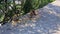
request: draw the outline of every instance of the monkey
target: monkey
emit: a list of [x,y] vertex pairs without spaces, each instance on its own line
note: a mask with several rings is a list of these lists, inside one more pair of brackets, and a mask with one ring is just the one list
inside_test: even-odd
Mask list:
[[30,18],[32,18],[32,16],[36,16],[37,15],[35,11],[36,10],[32,10],[30,13]]

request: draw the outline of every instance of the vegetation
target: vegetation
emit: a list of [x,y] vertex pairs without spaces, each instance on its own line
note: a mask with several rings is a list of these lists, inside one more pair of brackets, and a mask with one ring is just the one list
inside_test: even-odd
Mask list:
[[16,17],[23,15],[24,15],[29,12],[32,11],[34,13],[33,11],[39,8],[41,8],[47,4],[55,0],[16,0],[18,1],[12,0],[0,0],[0,23],[1,23],[5,22],[3,23],[10,21],[8,20],[12,20],[14,15],[18,16]]

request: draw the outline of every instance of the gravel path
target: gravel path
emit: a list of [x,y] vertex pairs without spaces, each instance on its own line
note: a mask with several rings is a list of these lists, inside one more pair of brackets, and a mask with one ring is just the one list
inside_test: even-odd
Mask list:
[[39,10],[39,16],[40,18],[33,22],[28,20],[29,21],[24,24],[22,23],[23,24],[18,24],[18,25],[13,27],[10,23],[9,25],[8,23],[0,27],[0,34],[60,34],[60,0],[57,0],[53,2],[40,9]]

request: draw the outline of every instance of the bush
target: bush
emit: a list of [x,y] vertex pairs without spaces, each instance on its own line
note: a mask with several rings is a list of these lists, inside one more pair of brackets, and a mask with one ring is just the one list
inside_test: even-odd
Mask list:
[[0,12],[0,22],[4,22],[7,21],[7,22],[11,19],[12,19],[14,15],[17,15],[17,17],[19,13],[20,17],[22,15],[24,15],[29,12],[35,10],[39,8],[41,8],[47,4],[55,0],[21,0],[23,1],[20,0],[20,3],[18,0],[19,4],[18,4],[14,2],[18,2],[14,0],[11,1],[7,0],[3,1],[5,0],[0,0],[0,10],[2,10],[3,14]]

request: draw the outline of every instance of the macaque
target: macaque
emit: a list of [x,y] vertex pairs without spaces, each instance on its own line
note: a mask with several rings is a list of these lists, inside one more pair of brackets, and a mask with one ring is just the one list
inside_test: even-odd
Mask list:
[[37,15],[35,11],[36,10],[34,10],[30,12],[30,17],[31,15],[30,19],[31,18],[33,17],[31,16],[36,16]]
[[14,21],[18,21],[19,20],[18,16],[19,18],[19,10],[18,10],[16,11],[15,12],[15,13],[13,17],[13,19]]

